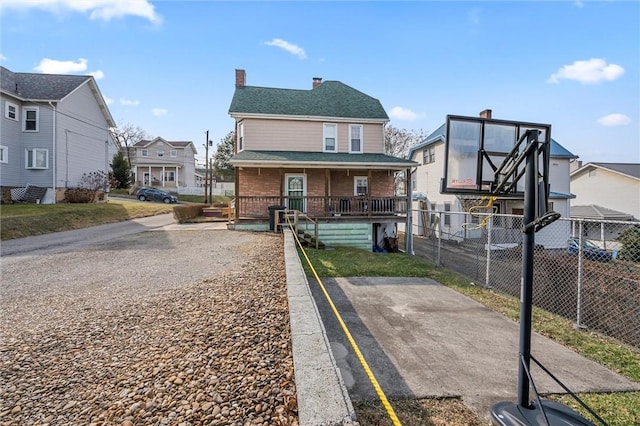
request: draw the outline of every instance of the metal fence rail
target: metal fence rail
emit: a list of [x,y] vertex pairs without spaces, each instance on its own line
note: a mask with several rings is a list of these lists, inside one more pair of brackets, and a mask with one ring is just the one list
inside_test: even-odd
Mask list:
[[[640,222],[612,221],[561,218],[536,234],[536,246],[534,258],[534,305],[572,320],[577,327],[595,330],[640,349]],[[413,210],[413,248],[415,254],[467,276],[473,283],[519,298],[522,261],[522,215],[487,215],[485,224],[468,214],[423,210]]]

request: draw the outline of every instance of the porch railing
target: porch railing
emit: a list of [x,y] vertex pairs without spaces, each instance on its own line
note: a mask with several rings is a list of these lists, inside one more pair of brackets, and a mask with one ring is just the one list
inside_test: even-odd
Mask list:
[[368,217],[398,215],[406,215],[407,209],[407,198],[403,196],[379,197],[349,196],[333,196],[329,197],[319,196],[291,197],[267,196],[238,196],[236,200],[237,215],[241,218],[249,218],[264,219],[269,217],[268,206],[282,206],[291,210],[298,210],[305,213],[310,217],[319,218],[344,217]]

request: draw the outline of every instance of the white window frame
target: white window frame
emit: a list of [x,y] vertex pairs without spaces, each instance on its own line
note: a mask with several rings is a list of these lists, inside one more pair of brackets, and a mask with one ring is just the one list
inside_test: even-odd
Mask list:
[[[349,127],[348,141],[349,147],[349,153],[363,153],[364,138],[363,137],[364,129],[364,125],[350,124]],[[359,150],[353,150],[352,137],[352,129],[354,129],[355,128],[359,128],[360,135],[360,143]]]
[[171,150],[170,153],[170,157],[176,158],[177,156],[177,150]]
[[[354,176],[354,196],[365,196],[369,194],[369,187],[368,176]],[[366,183],[366,192],[363,194],[359,194],[358,191],[358,181],[363,179]]]
[[[18,113],[19,109],[17,104],[7,101],[5,101],[5,118],[7,118],[15,121],[19,121],[19,117]],[[13,117],[10,116],[10,110],[13,109]]]
[[[338,125],[334,123],[323,123],[323,152],[338,152]],[[327,139],[332,136],[329,135],[328,129],[333,129],[334,149],[327,149]]]
[[423,152],[423,165],[429,164],[435,162],[435,147],[431,147],[425,148]]
[[142,149],[141,152],[141,156],[144,157],[148,157],[148,150],[146,149]]
[[175,171],[166,171],[165,174],[165,182],[175,182]]
[[243,151],[244,149],[244,124],[245,123],[242,122],[238,123],[238,152]]
[[444,212],[445,210],[444,219],[444,226],[451,226],[451,214],[450,214],[452,206],[451,202],[444,202]]
[[8,147],[6,146],[0,145],[0,163],[8,163]]
[[[39,132],[39,108],[37,107],[23,107],[22,113],[23,117],[22,123],[23,122],[22,130],[25,132]],[[29,111],[34,111],[36,115],[35,120],[35,129],[31,129],[27,130],[27,116]]]
[[[49,150],[41,148],[33,148],[31,149],[25,149],[25,168],[30,169],[49,169]],[[37,163],[38,152],[44,152],[45,157],[45,162],[44,166],[39,166],[36,164],[29,164],[29,160],[30,156],[29,153],[31,153],[31,159]]]
[[164,157],[165,151],[163,150],[157,150],[157,157]]

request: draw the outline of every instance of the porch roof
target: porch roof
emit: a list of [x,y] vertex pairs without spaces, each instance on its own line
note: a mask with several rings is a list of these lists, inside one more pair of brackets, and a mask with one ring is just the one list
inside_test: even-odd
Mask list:
[[230,159],[230,163],[235,166],[260,167],[270,168],[283,167],[328,168],[392,169],[399,170],[417,166],[417,162],[382,154],[365,153],[361,154],[288,151],[250,151],[246,150],[238,153]]

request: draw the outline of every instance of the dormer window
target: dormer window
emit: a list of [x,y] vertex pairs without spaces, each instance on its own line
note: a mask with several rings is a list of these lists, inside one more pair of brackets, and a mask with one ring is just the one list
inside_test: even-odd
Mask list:
[[332,123],[325,123],[323,126],[323,152],[337,152],[337,125]]
[[363,153],[363,125],[349,125],[349,153]]

